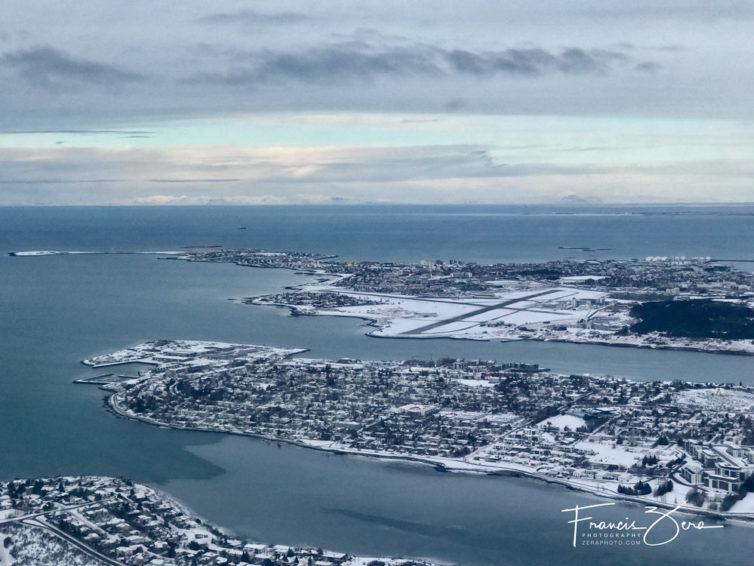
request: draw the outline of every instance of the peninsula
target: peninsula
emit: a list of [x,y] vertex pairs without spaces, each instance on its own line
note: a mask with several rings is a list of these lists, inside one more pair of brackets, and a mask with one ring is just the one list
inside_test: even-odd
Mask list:
[[754,388],[742,385],[633,381],[621,378],[554,374],[532,365],[456,360],[384,362],[347,359],[329,360],[290,357],[304,351],[227,343],[160,340],[84,361],[96,368],[134,362],[153,365],[138,377],[113,379],[101,386],[110,393],[107,404],[118,414],[153,424],[181,429],[224,432],[292,443],[323,450],[421,462],[447,471],[521,474],[613,498],[625,498],[661,506],[681,505],[685,511],[754,520]]
[[123,479],[92,476],[70,476],[0,482],[0,561],[1,565],[70,566],[112,566],[133,565],[168,566],[172,565],[309,566],[432,566],[424,561],[359,557],[313,548],[253,543],[241,540],[194,515],[177,502],[151,488]]
[[[370,336],[389,338],[451,338],[496,341],[535,340],[742,354],[754,354],[754,274],[731,267],[732,260],[705,258],[657,257],[629,260],[559,260],[540,263],[502,263],[486,265],[455,260],[439,260],[408,263],[339,260],[335,255],[210,247],[188,249],[178,252],[137,252],[159,254],[165,259],[236,264],[249,267],[290,269],[309,277],[308,281],[275,294],[242,299],[249,304],[288,307],[294,315],[323,315],[353,317],[370,320]],[[9,254],[18,258],[100,252],[19,251]]]
[[297,315],[325,315],[363,318],[372,322],[371,336],[395,338],[459,338],[479,340],[546,340],[610,345],[754,354],[754,275],[709,258],[653,257],[632,261],[596,260],[484,265],[453,260],[403,264],[368,261],[341,261],[331,256],[294,252],[206,248],[190,250],[172,259],[208,262],[229,262],[249,267],[293,269],[316,278],[285,292],[244,299],[248,304],[285,306]]

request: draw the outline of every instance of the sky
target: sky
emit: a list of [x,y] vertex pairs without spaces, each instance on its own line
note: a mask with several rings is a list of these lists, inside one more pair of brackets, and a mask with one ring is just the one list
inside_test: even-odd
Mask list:
[[754,203],[754,4],[748,0],[568,0],[426,0],[174,1],[134,0],[2,0],[0,23],[0,205],[278,204],[381,203],[495,204],[620,203]]

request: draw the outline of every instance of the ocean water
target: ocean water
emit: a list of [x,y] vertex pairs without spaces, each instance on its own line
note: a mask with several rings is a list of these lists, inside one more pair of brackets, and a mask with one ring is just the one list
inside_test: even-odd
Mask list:
[[[754,205],[730,207],[584,207],[552,208],[537,206],[372,206],[204,207],[101,207],[0,208],[0,249],[22,246],[33,249],[52,246],[64,249],[103,250],[155,250],[196,245],[216,245],[304,251],[337,254],[344,258],[401,261],[454,258],[480,262],[539,261],[569,257],[610,257],[623,259],[653,255],[705,256],[753,260]],[[601,251],[585,252],[558,247],[587,247]]]
[[[471,564],[698,564],[721,560],[729,564],[749,564],[754,545],[754,529],[735,527],[690,534],[661,548],[569,548],[571,531],[559,509],[596,502],[596,498],[559,487],[519,478],[444,475],[426,467],[339,456],[268,442],[210,434],[171,431],[116,418],[104,409],[101,390],[71,383],[74,378],[92,374],[79,360],[155,338],[213,339],[311,348],[310,356],[388,359],[447,356],[533,362],[563,372],[607,373],[645,379],[676,378],[754,382],[754,361],[749,357],[546,343],[480,343],[451,340],[388,340],[365,337],[362,320],[289,316],[283,309],[254,307],[227,300],[270,292],[303,280],[292,272],[159,260],[155,255],[87,255],[13,258],[9,251],[43,249],[125,252],[167,250],[196,245],[240,246],[329,253],[351,258],[409,261],[456,258],[477,261],[537,261],[567,257],[643,257],[649,255],[707,256],[740,260],[753,259],[754,207],[613,208],[563,209],[493,207],[204,207],[196,208],[0,208],[0,478],[66,474],[109,474],[146,482],[181,498],[198,512],[241,535],[267,542],[310,544],[350,552],[428,557],[447,562]],[[619,504],[613,517],[641,516],[641,507]],[[600,251],[563,250],[559,247],[611,248]]]

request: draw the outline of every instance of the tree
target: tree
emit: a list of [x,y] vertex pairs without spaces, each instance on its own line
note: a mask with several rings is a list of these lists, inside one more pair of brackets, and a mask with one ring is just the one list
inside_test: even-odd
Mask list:
[[668,479],[665,483],[660,483],[656,489],[654,493],[655,496],[661,496],[673,490],[673,484],[672,480]]
[[722,512],[726,512],[737,502],[741,499],[741,495],[737,493],[728,493],[721,502],[720,509]]
[[686,499],[687,502],[697,506],[701,507],[706,499],[706,493],[695,488],[688,492]]

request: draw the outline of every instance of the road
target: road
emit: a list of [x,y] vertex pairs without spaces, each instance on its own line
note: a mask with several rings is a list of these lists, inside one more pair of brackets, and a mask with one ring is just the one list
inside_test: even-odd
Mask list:
[[24,519],[24,524],[45,529],[49,532],[55,535],[69,543],[85,554],[111,566],[123,566],[125,564],[100,553],[77,539],[71,535],[50,524],[42,518]]
[[104,504],[107,500],[83,503],[76,505],[60,507],[50,510],[26,514],[1,520],[0,524],[19,522],[31,526],[44,529],[58,537],[68,542],[84,553],[111,566],[123,566],[123,563],[108,557],[91,548],[71,535],[48,523],[45,519],[45,515],[89,507]]

